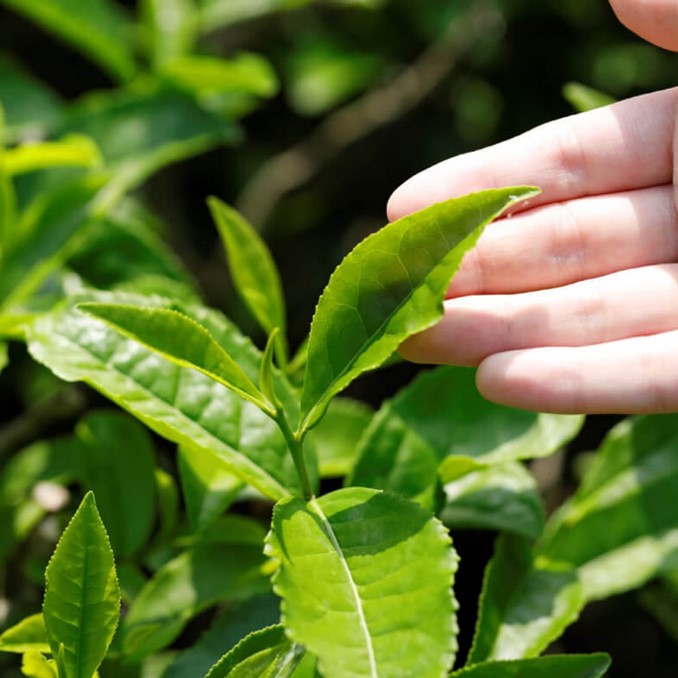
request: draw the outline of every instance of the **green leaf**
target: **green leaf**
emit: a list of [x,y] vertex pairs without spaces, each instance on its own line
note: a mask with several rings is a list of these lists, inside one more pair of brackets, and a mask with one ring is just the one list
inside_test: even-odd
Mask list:
[[44,84],[33,77],[9,56],[0,54],[0,101],[5,113],[5,143],[12,144],[23,140],[44,138],[58,123],[62,113],[63,105],[55,94]]
[[53,655],[57,657],[62,646],[64,664],[66,668],[65,678],[91,678],[103,659],[117,627],[120,607],[120,593],[116,577],[114,559],[105,529],[97,510],[93,495],[88,493],[65,530],[46,569],[46,588],[43,609],[45,625]]
[[200,612],[220,602],[241,601],[269,589],[265,568],[266,562],[261,551],[261,545],[209,543],[197,546],[174,559],[158,570],[134,601],[123,623],[123,650],[126,655],[145,656],[166,646],[176,638],[190,619]]
[[[66,381],[84,380],[130,412],[159,434],[191,449],[197,447],[222,458],[244,482],[251,484],[268,497],[278,500],[298,487],[298,480],[283,437],[273,421],[256,408],[215,382],[194,370],[177,367],[89,317],[66,306],[33,321],[26,329],[29,348],[32,355]],[[252,379],[258,374],[260,355],[257,350],[220,314],[202,309],[181,307],[197,321],[207,327]],[[149,304],[152,300],[128,295],[97,294],[81,300]],[[276,390],[281,397],[285,396],[285,386],[281,383]],[[165,300],[153,299],[159,304],[172,303]]]
[[156,493],[158,500],[158,510],[159,528],[155,538],[160,542],[169,537],[175,530],[178,520],[180,499],[178,490],[173,477],[168,473],[158,466],[154,471]]
[[319,465],[319,470],[321,477],[342,477],[347,475],[353,467],[359,450],[358,443],[372,418],[373,412],[370,407],[360,402],[346,398],[335,398],[329,405],[326,414],[316,427],[309,432],[307,440],[315,446]]
[[142,0],[140,10],[153,66],[156,70],[165,63],[190,52],[195,41],[197,25],[197,12],[194,0]]
[[362,373],[381,365],[406,338],[431,326],[442,317],[444,294],[465,253],[475,244],[485,225],[511,205],[536,194],[535,188],[508,188],[487,191],[440,203],[390,224],[361,242],[334,271],[318,303],[310,331],[308,363],[302,395],[302,431],[308,429],[321,417],[329,401]]
[[[232,277],[237,291],[252,314],[268,336],[277,327],[280,332],[280,340],[283,344],[286,331],[286,317],[285,306],[279,274],[270,252],[264,242],[251,225],[237,212],[216,198],[210,198],[208,202],[213,218],[217,226],[228,260]],[[286,352],[281,345],[281,351],[284,357]]]
[[248,678],[254,676],[261,678],[289,678],[296,668],[304,653],[303,647],[290,641],[286,636],[283,626],[276,625],[252,633],[245,638],[222,658],[209,672],[205,678]]
[[1,0],[4,4],[33,20],[47,30],[54,33],[81,51],[114,77],[121,80],[129,80],[136,70],[128,34],[130,30],[127,18],[116,3],[105,0],[89,0],[84,4],[77,0]]
[[615,99],[609,95],[577,82],[568,82],[563,87],[563,96],[577,112],[583,112],[606,106],[615,102]]
[[475,372],[467,368],[443,367],[423,372],[391,401],[384,404],[365,433],[359,446],[359,458],[348,483],[381,488],[415,499],[433,510],[439,475],[447,482],[479,467],[550,455],[572,439],[582,427],[584,417],[534,413],[497,405],[482,398],[475,384]]
[[59,678],[57,670],[56,664],[53,660],[49,660],[37,651],[27,651],[22,658],[22,664],[21,669],[23,675],[29,678]]
[[462,669],[451,674],[451,678],[594,678],[599,678],[605,674],[610,665],[610,659],[608,655],[602,654],[585,655],[549,656],[540,658],[516,661],[490,662],[476,665]]
[[177,459],[186,510],[190,524],[194,530],[204,529],[223,513],[235,499],[243,486],[241,479],[234,475],[229,465],[222,459],[211,452],[195,447],[191,449],[180,445]]
[[0,651],[4,652],[19,653],[37,652],[38,653],[48,653],[51,651],[44,622],[43,615],[40,613],[25,618],[15,625],[5,630],[0,636]]
[[319,659],[319,669],[325,678],[368,676],[383,678],[411,675],[419,678],[438,677],[451,666],[456,648],[456,603],[450,591],[457,562],[447,534],[440,523],[419,506],[397,497],[366,488],[349,488],[307,502],[299,499],[286,499],[276,505],[270,534],[267,539],[267,552],[280,566],[273,579],[274,589],[282,598],[283,623],[291,639],[303,645]]
[[283,407],[279,400],[275,391],[274,376],[275,369],[273,355],[280,338],[278,328],[274,328],[268,338],[267,342],[261,362],[258,381],[260,390],[266,399],[274,408],[276,412],[282,411]]
[[200,9],[200,20],[202,30],[207,32],[231,24],[261,16],[272,12],[300,7],[308,4],[313,0],[198,0]]
[[151,532],[155,518],[155,456],[153,444],[146,429],[129,416],[116,412],[98,412],[90,414],[79,422],[76,431],[85,448],[84,461],[84,480],[87,488],[94,492],[101,517],[106,525],[114,551],[118,556],[127,557],[138,551],[146,542]]
[[582,587],[574,568],[545,562],[535,562],[532,548],[527,540],[509,535],[503,535],[497,541],[495,554],[487,568],[474,641],[468,659],[468,665],[491,660],[528,658],[537,656],[554,640],[559,637],[564,629],[577,618],[584,604]]
[[520,463],[513,462],[506,464],[488,466],[462,474],[453,474],[453,480],[447,483],[443,477],[444,505],[438,517],[449,527],[454,528],[473,528],[503,531],[529,538],[535,539],[542,533],[544,518],[544,510],[534,476]]
[[5,152],[5,169],[11,175],[17,175],[29,172],[57,167],[73,167],[95,168],[101,164],[102,159],[98,149],[92,140],[85,136],[74,134],[57,141],[21,145]]
[[108,303],[87,302],[79,305],[79,309],[103,321],[117,331],[180,366],[194,369],[232,390],[236,394],[258,406],[261,410],[272,415],[274,411],[258,388],[236,362],[217,342],[203,326],[177,310]]
[[596,456],[595,461],[577,492],[557,513],[549,523],[539,550],[540,556],[554,561],[565,562],[576,568],[582,581],[586,600],[597,600],[638,587],[659,573],[678,567],[678,513],[668,510],[678,495],[678,459],[675,452],[678,446],[678,418],[675,414],[625,419],[609,433]]
[[5,143],[5,130],[4,111],[0,101],[0,266],[2,263],[2,258],[4,254],[11,246],[16,234],[16,196],[7,165],[7,152],[4,147]]
[[207,632],[189,649],[181,653],[178,657],[163,674],[161,678],[192,678],[206,674],[210,669],[224,655],[224,649],[235,645],[243,638],[254,631],[279,622],[279,599],[272,594],[263,594],[228,609],[215,621]]
[[9,362],[8,345],[6,342],[0,341],[0,373],[7,366]]

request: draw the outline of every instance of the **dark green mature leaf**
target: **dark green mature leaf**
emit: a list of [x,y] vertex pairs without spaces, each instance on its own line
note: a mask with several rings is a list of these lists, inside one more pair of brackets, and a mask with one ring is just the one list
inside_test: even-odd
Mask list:
[[283,343],[286,330],[286,314],[281,282],[276,266],[270,253],[264,242],[255,230],[240,214],[218,199],[210,198],[208,203],[225,249],[234,283],[237,290],[249,310],[268,336],[276,327],[280,332]]
[[456,567],[456,557],[443,526],[419,506],[394,496],[364,488],[349,488],[307,502],[297,499],[286,499],[275,506],[271,534],[267,540],[267,552],[280,566],[273,579],[275,591],[283,598],[283,623],[290,637],[319,658],[319,668],[325,678],[365,676],[388,678],[415,675],[419,678],[439,677],[450,667],[456,650],[456,604],[450,590]]
[[465,253],[475,244],[485,225],[511,205],[537,194],[535,188],[509,188],[487,191],[440,203],[394,222],[362,241],[338,266],[319,300],[310,331],[308,363],[302,395],[302,430],[310,428],[322,415],[330,399],[365,371],[380,366],[406,338],[431,326],[442,317],[444,294]]
[[[281,499],[299,486],[292,461],[286,453],[287,445],[276,424],[258,409],[198,372],[173,365],[96,321],[66,306],[37,320],[27,328],[29,349],[34,357],[67,381],[85,380],[141,420],[160,435],[191,448],[198,447],[225,460],[239,477],[273,499]],[[205,309],[181,307],[209,329],[252,379],[258,374],[260,354],[252,344],[220,314]],[[121,301],[127,303],[152,303],[149,298],[120,295],[99,294],[82,300]],[[285,396],[285,385],[280,383],[277,392],[289,400],[293,395]],[[155,298],[153,302],[160,305],[172,302]],[[309,457],[308,462],[312,469],[315,462]]]
[[123,650],[126,655],[144,656],[161,649],[173,641],[192,617],[218,602],[229,602],[245,600],[253,595],[267,591],[270,587],[266,574],[265,561],[260,544],[220,544],[210,543],[197,546],[174,559],[158,570],[134,601],[123,624]]
[[225,648],[233,647],[243,638],[254,631],[278,623],[280,615],[279,608],[279,599],[271,593],[256,596],[244,602],[231,607],[222,613],[203,636],[190,648],[184,652],[163,672],[161,678],[192,678],[206,674],[215,663],[223,656]]
[[419,501],[432,509],[439,475],[446,483],[479,467],[550,455],[573,438],[583,423],[583,417],[533,413],[497,405],[482,398],[475,384],[475,372],[467,368],[443,367],[423,373],[380,409],[359,444],[359,458],[348,483],[385,489]]
[[537,656],[577,618],[584,604],[582,587],[574,568],[534,560],[533,550],[528,541],[511,535],[503,535],[498,539],[494,556],[487,568],[474,641],[468,659],[469,665],[491,660],[528,658]]
[[103,659],[117,627],[120,607],[120,593],[116,577],[114,559],[105,529],[97,510],[93,495],[88,493],[65,530],[46,569],[46,588],[43,609],[45,624],[53,656],[58,657],[61,649],[67,678],[91,678]]
[[118,412],[92,412],[78,423],[76,431],[85,448],[84,459],[84,478],[86,486],[95,493],[100,514],[106,526],[115,553],[119,556],[130,556],[141,548],[149,537],[155,518],[155,456],[153,444],[146,429],[131,417]]
[[25,139],[37,139],[46,136],[58,123],[62,113],[63,106],[56,95],[44,84],[32,77],[7,55],[0,55],[0,102],[5,113],[5,128],[4,135],[6,144],[12,144]]
[[258,406],[262,410],[272,415],[275,411],[257,387],[237,363],[219,344],[204,327],[187,316],[173,309],[95,302],[87,302],[79,305],[79,309],[105,322],[114,329],[181,367],[194,369],[232,390],[236,394]]
[[451,678],[588,678],[599,678],[605,674],[611,663],[608,655],[602,654],[585,655],[549,656],[540,658],[516,661],[492,662],[477,665],[462,669],[451,674]]
[[292,675],[299,663],[304,653],[303,647],[290,641],[286,636],[283,626],[277,625],[251,633],[221,659],[209,672],[205,678],[246,678],[254,676],[261,678],[288,678]]
[[578,570],[587,600],[596,600],[640,586],[660,572],[678,567],[678,512],[666,509],[674,504],[678,491],[678,418],[675,414],[625,419],[608,434],[581,486],[572,499],[559,510],[547,527],[544,539],[539,547],[539,554],[550,560],[569,563]]
[[444,505],[439,515],[440,519],[448,526],[454,528],[475,528],[497,530],[535,539],[542,533],[544,518],[544,510],[534,476],[519,462],[484,467],[460,475],[454,474],[454,479],[448,482],[443,478]]
[[360,402],[346,398],[336,398],[330,403],[326,414],[316,427],[309,432],[307,439],[315,445],[321,477],[339,477],[346,476],[353,468],[359,449],[358,442],[372,419],[373,413],[370,407]]
[[154,69],[157,69],[165,63],[190,52],[195,41],[197,26],[197,9],[194,0],[142,0],[140,7],[141,16],[146,33],[147,46]]
[[75,0],[1,0],[4,4],[42,25],[45,29],[58,35],[88,56],[113,76],[122,80],[127,80],[134,74],[135,66],[130,42],[128,36],[130,29],[127,18],[116,3],[105,0],[89,0],[85,3]]
[[43,615],[40,613],[25,618],[15,625],[5,630],[0,636],[0,651],[5,652],[18,653],[33,652],[48,653],[51,651],[44,622]]
[[200,530],[208,526],[229,507],[243,487],[242,480],[232,472],[231,467],[221,458],[201,448],[188,448],[179,446],[178,465],[186,510],[190,524],[194,530]]

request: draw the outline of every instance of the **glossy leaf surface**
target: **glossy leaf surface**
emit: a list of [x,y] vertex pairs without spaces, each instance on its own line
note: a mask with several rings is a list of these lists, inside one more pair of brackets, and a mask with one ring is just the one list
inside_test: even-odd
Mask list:
[[208,202],[213,218],[217,226],[228,259],[230,271],[236,288],[249,310],[267,334],[278,328],[283,339],[286,332],[286,311],[279,274],[268,248],[257,232],[240,214],[218,199],[212,197]]
[[129,79],[135,71],[135,66],[128,36],[129,27],[125,16],[118,5],[108,0],[89,0],[84,4],[76,0],[1,0],[8,6],[40,24],[47,30],[54,33],[80,50],[112,75],[123,80]]
[[139,423],[127,415],[117,412],[95,412],[86,416],[77,426],[77,434],[84,447],[84,480],[88,489],[92,490],[97,498],[97,506],[108,532],[114,552],[121,557],[130,556],[141,548],[149,537],[155,518],[155,479],[154,475],[155,457],[153,445],[147,430]]
[[5,630],[0,636],[0,651],[5,652],[20,653],[31,652],[48,653],[51,651],[44,622],[43,615],[40,613],[25,618],[15,625]]
[[[174,365],[80,312],[64,307],[53,314],[42,317],[28,328],[29,349],[34,357],[67,381],[84,380],[129,411],[162,436],[190,448],[197,447],[221,457],[243,481],[251,484],[267,496],[278,500],[297,488],[297,479],[292,462],[285,453],[287,446],[275,423],[255,407],[200,373]],[[193,310],[195,319],[208,328],[252,379],[257,377],[260,356],[257,350],[221,315],[211,311]],[[98,295],[95,300],[149,303],[149,299],[123,295]],[[156,299],[157,303],[169,302]]]
[[209,672],[205,678],[247,678],[255,676],[262,678],[289,678],[293,673],[305,651],[300,645],[291,642],[286,636],[282,626],[277,625],[254,632],[245,638],[222,658]]
[[298,499],[284,500],[276,506],[266,552],[280,565],[274,580],[274,589],[282,598],[283,623],[290,637],[318,657],[320,672],[327,678],[364,676],[390,678],[413,675],[423,678],[443,676],[451,665],[456,649],[455,603],[451,590],[457,560],[443,526],[419,506],[394,496],[364,488],[338,490],[308,503]]
[[321,417],[330,399],[342,390],[363,372],[380,366],[406,338],[431,326],[442,317],[444,294],[465,253],[475,244],[485,225],[513,203],[537,194],[534,188],[512,188],[486,191],[437,204],[392,223],[362,241],[338,266],[319,300],[310,330],[308,362],[302,395],[302,429],[310,427]]
[[58,656],[61,646],[66,670],[65,678],[91,678],[103,659],[118,625],[120,598],[113,555],[104,526],[97,511],[93,495],[89,493],[85,497],[59,541],[46,571],[46,589],[43,607],[44,620],[53,656]]
[[601,678],[606,672],[610,665],[610,658],[604,654],[584,655],[550,656],[533,659],[514,661],[490,662],[469,667],[452,673],[450,678],[581,678]]
[[231,356],[223,349],[204,327],[184,314],[172,309],[143,307],[131,305],[99,303],[83,303],[77,308],[105,322],[117,331],[182,367],[195,369],[220,383],[267,412],[273,411],[257,387]]

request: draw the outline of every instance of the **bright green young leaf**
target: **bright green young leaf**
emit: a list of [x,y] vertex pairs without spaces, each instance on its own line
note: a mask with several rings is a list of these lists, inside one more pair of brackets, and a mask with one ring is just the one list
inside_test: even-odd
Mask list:
[[417,499],[431,508],[439,476],[447,482],[480,466],[506,463],[518,460],[548,456],[572,439],[582,427],[584,417],[534,413],[497,405],[484,399],[475,385],[475,372],[467,368],[442,367],[422,373],[390,401],[384,404],[371,423],[359,445],[359,458],[349,482],[353,485],[376,487]]
[[181,367],[194,369],[223,385],[269,414],[273,414],[273,409],[264,396],[231,356],[224,350],[203,326],[181,313],[172,309],[132,306],[128,305],[90,302],[78,305],[79,309],[101,320],[128,338],[157,353]]
[[106,526],[115,554],[122,557],[130,556],[141,548],[149,537],[155,518],[155,479],[154,475],[155,457],[153,444],[147,431],[142,425],[127,415],[117,412],[96,412],[90,414],[78,423],[76,432],[85,449],[84,458],[84,479],[86,487],[94,492],[100,514]]
[[1,0],[4,4],[40,24],[44,29],[57,35],[85,54],[114,77],[121,80],[129,80],[136,69],[129,38],[130,28],[127,18],[118,4],[107,0],[89,0],[85,3],[75,0]]
[[65,678],[91,678],[105,656],[118,624],[120,603],[120,593],[116,577],[114,559],[105,529],[97,510],[93,494],[88,493],[65,530],[46,569],[46,588],[43,606],[44,620],[53,656],[59,657],[59,648],[63,645],[63,659],[66,669]]
[[296,668],[304,653],[303,647],[289,640],[286,636],[283,626],[276,625],[251,633],[226,654],[222,658],[208,673],[204,678],[249,678],[255,676],[262,678],[289,678]]
[[153,67],[157,69],[167,62],[182,56],[190,52],[195,41],[197,25],[197,9],[195,5],[195,0],[141,0],[140,11]]
[[286,319],[285,304],[278,270],[266,245],[256,231],[240,214],[218,199],[210,198],[208,202],[213,218],[217,226],[228,260],[232,277],[236,288],[247,307],[268,335],[278,327],[283,343],[286,330]]
[[225,649],[234,646],[248,634],[279,622],[279,599],[271,593],[257,596],[225,610],[193,646],[181,654],[162,675],[162,678],[192,678],[205,675],[210,669],[224,654]]
[[5,341],[0,341],[0,373],[6,367],[9,361],[8,345]]
[[357,401],[346,398],[335,398],[329,405],[326,415],[309,433],[307,439],[315,445],[321,477],[342,477],[347,475],[353,467],[357,456],[359,440],[372,419],[373,412],[369,406]]
[[597,600],[638,587],[659,573],[678,567],[678,513],[667,509],[674,504],[678,491],[678,419],[674,414],[625,419],[609,433],[597,454],[593,465],[576,494],[557,513],[549,523],[539,550],[540,555],[550,560],[569,563],[578,570],[587,600]]
[[447,534],[440,523],[421,507],[395,496],[364,488],[348,488],[306,502],[300,499],[286,499],[276,505],[266,551],[280,567],[273,579],[275,591],[282,597],[283,623],[291,639],[303,645],[319,659],[319,669],[325,678],[353,678],[357,676],[395,678],[410,675],[420,678],[439,678],[451,666],[456,650],[456,605],[451,589],[456,567],[456,557]]
[[583,591],[575,570],[564,565],[535,562],[533,550],[528,541],[512,535],[502,535],[497,541],[494,556],[487,568],[474,641],[467,662],[471,664],[493,660],[530,658],[538,656],[551,642],[560,636],[563,630],[577,618],[584,604]]
[[34,78],[8,56],[0,54],[0,102],[5,114],[5,128],[4,135],[6,144],[14,144],[23,140],[44,138],[58,123],[62,113],[63,106],[55,94],[44,84]]
[[308,361],[302,396],[302,431],[310,428],[322,415],[329,401],[362,373],[381,365],[406,338],[433,325],[442,315],[444,294],[465,253],[475,244],[485,225],[511,205],[536,194],[535,188],[508,188],[482,192],[437,204],[394,222],[362,241],[335,270],[317,305],[310,332]]
[[444,506],[438,516],[449,528],[471,528],[497,530],[535,539],[542,533],[544,518],[544,510],[534,476],[519,462],[511,462],[506,464],[490,465],[462,474],[455,474],[452,480],[447,483],[443,477]]
[[21,668],[22,674],[28,678],[59,678],[55,660],[50,660],[37,651],[27,651],[22,658],[22,666]]
[[19,238],[13,240],[13,248],[5,253],[0,280],[0,303],[6,307],[13,303],[20,303],[36,290],[49,274],[67,259],[77,242],[77,237],[92,220],[89,212],[91,201],[101,187],[103,180],[99,177],[90,177],[61,187],[38,198],[23,216]]
[[601,678],[606,672],[610,665],[610,659],[608,655],[602,654],[572,655],[560,656],[556,655],[532,659],[516,661],[491,662],[475,665],[452,673],[449,678]]
[[569,82],[564,85],[563,90],[563,96],[577,112],[584,112],[615,103],[615,99],[609,95],[577,82]]
[[265,570],[266,562],[262,553],[261,545],[211,543],[198,546],[181,554],[157,571],[134,601],[123,623],[123,650],[126,655],[144,656],[161,649],[173,641],[192,617],[217,603],[241,601],[270,589]]
[[243,486],[241,479],[234,475],[230,467],[224,460],[210,452],[196,447],[190,449],[180,445],[177,460],[186,510],[192,529],[197,530],[205,528],[227,509],[237,496]]
[[54,141],[21,145],[5,152],[4,164],[7,173],[14,176],[29,172],[57,167],[74,167],[95,168],[101,164],[102,159],[98,149],[91,139],[85,136],[73,134],[58,141]]
[[[298,487],[298,480],[283,437],[274,422],[257,408],[198,372],[172,364],[93,319],[66,306],[39,318],[27,328],[29,349],[32,355],[66,381],[85,381],[130,412],[159,434],[190,449],[198,447],[225,460],[239,477],[267,496],[276,500],[288,495]],[[181,307],[211,332],[251,379],[256,379],[261,354],[221,315],[215,312]],[[149,298],[100,294],[83,300],[130,303],[150,303]],[[280,396],[285,396],[282,384],[277,390]],[[169,303],[155,298],[156,303]]]
[[50,653],[50,647],[44,622],[43,615],[40,613],[25,618],[15,625],[5,630],[0,636],[0,651],[4,652],[19,653],[37,652],[38,653]]

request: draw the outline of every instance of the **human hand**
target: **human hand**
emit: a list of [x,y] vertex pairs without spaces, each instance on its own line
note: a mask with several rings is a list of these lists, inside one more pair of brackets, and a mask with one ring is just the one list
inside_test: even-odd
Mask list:
[[[398,188],[389,201],[389,217],[395,219],[437,201],[486,188],[525,184],[541,186],[542,194],[487,229],[476,248],[465,259],[448,292],[443,320],[435,327],[407,341],[401,348],[402,356],[418,362],[479,366],[476,380],[483,395],[497,402],[533,410],[572,413],[620,412],[625,413],[678,411],[678,195],[676,187],[674,138],[678,88],[634,98],[605,108],[552,122],[496,146],[447,160],[417,175]],[[610,0],[621,21],[649,40],[678,50],[678,2],[674,0]],[[672,22],[662,21],[672,12]]]

